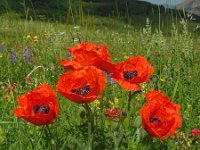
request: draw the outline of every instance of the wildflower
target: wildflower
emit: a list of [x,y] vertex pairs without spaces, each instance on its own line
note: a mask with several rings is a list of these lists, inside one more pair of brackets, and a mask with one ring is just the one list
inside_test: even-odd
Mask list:
[[33,54],[32,49],[29,49],[28,62],[32,62],[33,60]]
[[116,82],[112,79],[112,75],[114,74],[111,73],[107,75],[107,82],[111,84],[112,85]]
[[128,59],[129,58],[126,54],[124,57],[124,59]]
[[121,110],[117,108],[107,108],[106,113],[105,112],[106,119],[116,122],[119,122],[120,120],[120,116],[121,114],[123,118],[124,117],[127,115],[125,113],[121,112]]
[[72,60],[72,56],[70,52],[66,53],[66,59]]
[[26,38],[27,40],[31,39],[31,35],[27,35]]
[[38,41],[38,36],[34,36],[33,39],[33,40],[36,44]]
[[166,139],[169,136],[173,135],[177,129],[181,126],[182,122],[182,120],[180,114],[180,106],[177,104],[170,102],[169,98],[162,93],[154,90],[147,93],[146,96],[147,103],[141,108],[140,113],[142,120],[142,125],[145,130],[152,136],[156,137],[162,140]]
[[33,80],[29,77],[26,77],[25,80],[26,84],[30,83],[31,80]]
[[102,93],[105,88],[106,84],[106,80],[104,75],[102,71],[93,66],[89,66],[73,71],[69,71],[60,76],[59,80],[57,84],[57,89],[60,94],[72,101],[78,103],[89,103],[93,101],[97,98],[100,93]]
[[129,57],[125,62],[122,62],[115,64],[113,69],[110,70],[114,72],[113,73],[112,77],[114,81],[118,82],[121,86],[123,88],[128,91],[132,91],[133,90],[137,91],[140,90],[140,86],[139,84],[147,81],[152,73],[153,73],[154,69],[147,61],[144,57],[140,56]]
[[116,108],[108,108],[106,111],[106,117],[108,117],[119,116],[120,112],[120,110]]
[[95,103],[95,107],[98,107],[100,104],[99,100],[95,100],[94,105]]
[[31,62],[32,62],[33,58],[32,48],[31,50],[31,48],[27,49],[28,48],[23,48],[23,52],[22,50],[24,61]]
[[54,121],[52,120],[58,117],[58,109],[59,105],[57,99],[56,101],[56,97],[55,93],[51,87],[45,83],[43,83],[35,88],[33,91],[31,91],[27,94],[20,95],[18,98],[18,102],[19,108],[15,108],[14,111],[14,115],[17,117],[22,118],[33,124],[38,125],[43,125],[50,124]]
[[16,52],[12,49],[11,48],[10,54],[11,62],[13,63],[17,62],[17,57]]
[[[73,60],[72,62],[75,62],[75,64],[79,63],[82,67],[86,66],[93,65],[96,67],[105,71],[109,71],[110,66],[112,66],[110,60],[110,56],[107,50],[107,47],[105,46],[97,45],[87,42],[83,42],[69,48],[69,50],[71,53]],[[69,60],[64,60],[61,64],[64,68],[69,69],[68,63],[65,63]],[[70,65],[70,68],[74,67],[72,66],[74,65]]]
[[193,130],[192,128],[192,134],[194,137],[198,137],[200,134],[200,130],[198,128],[194,128]]

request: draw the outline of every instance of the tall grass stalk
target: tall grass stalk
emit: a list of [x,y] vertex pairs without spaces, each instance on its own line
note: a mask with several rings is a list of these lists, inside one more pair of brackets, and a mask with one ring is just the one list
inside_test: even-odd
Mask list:
[[82,0],[79,0],[78,4],[79,16],[79,24],[82,25],[83,25],[84,19],[83,8],[83,4]]
[[23,6],[25,18],[27,21],[29,17],[29,12],[30,10],[28,6],[27,8],[26,1],[27,0],[23,0],[21,3],[21,5]]
[[71,0],[68,0],[68,4],[67,2],[68,8],[67,16],[66,20],[66,24],[70,24],[72,20],[72,22],[75,26],[75,20],[72,7]]

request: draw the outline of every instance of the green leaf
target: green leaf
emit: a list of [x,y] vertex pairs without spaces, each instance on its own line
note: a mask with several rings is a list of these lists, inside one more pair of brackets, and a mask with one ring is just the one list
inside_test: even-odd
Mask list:
[[141,119],[141,117],[139,116],[137,116],[134,122],[134,127],[139,128],[140,128],[142,124]]
[[129,127],[129,119],[127,117],[125,120],[124,118],[123,124],[127,130]]

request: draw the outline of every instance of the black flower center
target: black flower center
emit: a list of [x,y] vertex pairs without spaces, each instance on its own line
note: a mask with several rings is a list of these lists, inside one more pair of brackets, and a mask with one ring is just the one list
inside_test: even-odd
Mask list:
[[87,86],[84,86],[80,88],[75,89],[70,92],[83,96],[87,95],[90,91],[91,89],[90,90],[90,85],[85,85]]
[[155,123],[160,123],[161,122],[158,118],[154,117],[150,117],[149,120],[150,122]]
[[37,114],[39,113],[44,114],[48,114],[48,113],[50,109],[48,105],[35,105],[33,109],[34,113]]
[[123,72],[123,76],[124,80],[128,81],[137,76],[138,74],[139,73],[135,70],[136,71],[125,71]]

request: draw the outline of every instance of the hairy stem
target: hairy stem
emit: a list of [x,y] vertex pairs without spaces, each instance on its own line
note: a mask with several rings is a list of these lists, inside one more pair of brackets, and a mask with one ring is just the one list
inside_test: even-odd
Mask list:
[[88,150],[92,150],[93,148],[93,138],[94,134],[93,136],[94,132],[94,119],[91,108],[89,106],[86,102],[85,104],[85,108],[87,112],[88,122]]

